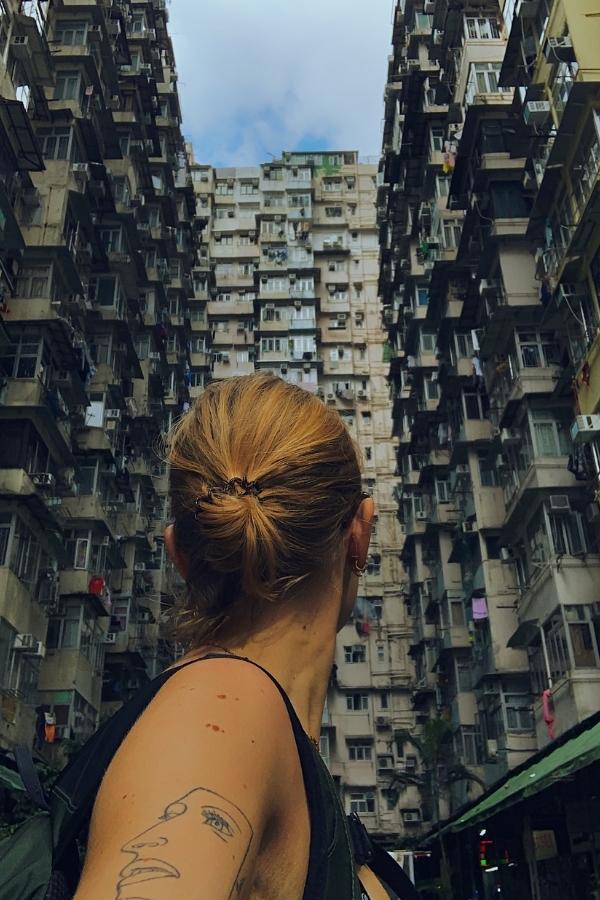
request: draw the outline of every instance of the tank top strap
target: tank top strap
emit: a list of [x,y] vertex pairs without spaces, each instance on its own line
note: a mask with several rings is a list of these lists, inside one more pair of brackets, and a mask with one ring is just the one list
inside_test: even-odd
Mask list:
[[232,654],[208,654],[201,659],[234,659],[249,663],[262,671],[276,686],[285,704],[291,724],[301,766],[310,820],[310,843],[308,868],[303,900],[360,900],[361,895],[359,882],[356,876],[349,831],[336,786],[324,762],[303,728],[287,693],[272,674],[253,660]]

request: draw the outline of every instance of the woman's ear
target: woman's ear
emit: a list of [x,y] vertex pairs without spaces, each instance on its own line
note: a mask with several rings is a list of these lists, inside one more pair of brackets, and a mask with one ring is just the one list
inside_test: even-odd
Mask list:
[[176,544],[175,535],[175,529],[173,524],[166,527],[164,535],[166,548],[169,557],[184,580],[187,581],[189,569],[188,561],[184,555],[179,550]]
[[361,503],[357,511],[351,524],[348,545],[347,558],[350,564],[357,560],[361,568],[366,562],[375,513],[374,502],[371,497],[366,497]]

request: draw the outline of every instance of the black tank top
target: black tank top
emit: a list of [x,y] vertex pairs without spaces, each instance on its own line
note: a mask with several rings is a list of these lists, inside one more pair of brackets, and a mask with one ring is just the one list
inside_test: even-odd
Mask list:
[[310,844],[307,877],[302,900],[360,900],[363,896],[357,877],[346,818],[336,786],[323,760],[304,730],[289,698],[280,684],[267,670],[251,660],[229,654],[212,654],[202,659],[237,659],[253,665],[260,669],[276,686],[286,706],[298,752],[306,793],[310,824]]
[[335,784],[320,755],[307,736],[285,691],[268,671],[250,660],[228,654],[211,654],[170,669],[144,685],[132,699],[101,727],[64,771],[52,790],[54,826],[62,837],[55,856],[60,860],[66,848],[87,830],[97,789],[114,755],[129,731],[169,678],[184,667],[210,659],[234,659],[254,665],[273,681],[284,701],[290,720],[302,770],[310,821],[309,860],[303,900],[362,900],[363,896],[356,872],[347,822]]

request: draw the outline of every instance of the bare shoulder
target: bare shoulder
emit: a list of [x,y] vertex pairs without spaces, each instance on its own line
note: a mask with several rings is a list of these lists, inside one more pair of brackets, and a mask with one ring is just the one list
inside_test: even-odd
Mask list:
[[[276,763],[289,728],[289,720],[283,699],[273,682],[259,668],[240,660],[202,660],[183,667],[172,675],[137,722],[114,758],[108,773],[117,782],[124,774],[131,780],[133,770],[136,781],[144,781],[151,775],[154,783],[162,777],[177,781],[181,777],[203,774],[208,765],[214,775],[223,769],[223,777],[236,778],[235,773],[246,770],[257,774],[262,770],[271,770]],[[135,758],[135,767],[129,764]]]
[[[119,900],[142,895],[131,891],[139,879],[157,882],[145,887],[144,898],[162,897],[159,884],[170,898],[191,897],[190,885],[201,866],[206,885],[214,882],[215,891],[202,896],[221,897],[217,886],[228,886],[232,896],[246,896],[240,885],[250,879],[264,833],[278,817],[287,775],[286,753],[291,733],[286,708],[277,688],[258,668],[238,660],[208,660],[184,667],[173,674],[132,729],[110,765],[98,795],[93,815],[86,865],[78,900],[109,895],[95,892],[97,886],[120,885]],[[160,855],[147,854],[146,847],[169,847]]]

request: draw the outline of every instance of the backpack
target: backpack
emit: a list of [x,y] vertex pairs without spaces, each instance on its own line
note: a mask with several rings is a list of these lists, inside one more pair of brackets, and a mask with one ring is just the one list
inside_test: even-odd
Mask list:
[[[84,844],[95,799],[103,777],[116,751],[148,704],[166,682],[179,669],[170,669],[144,685],[127,704],[102,725],[60,775],[46,799],[29,748],[17,748],[14,753],[20,776],[27,793],[40,811],[20,826],[14,834],[0,841],[0,900],[71,900],[76,891],[81,873],[80,843]],[[347,818],[356,863],[367,865],[393,890],[400,900],[419,900],[419,894],[400,866],[371,839],[356,815]]]

